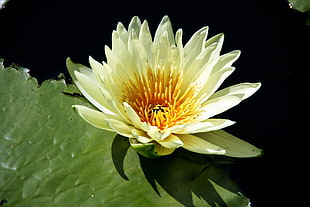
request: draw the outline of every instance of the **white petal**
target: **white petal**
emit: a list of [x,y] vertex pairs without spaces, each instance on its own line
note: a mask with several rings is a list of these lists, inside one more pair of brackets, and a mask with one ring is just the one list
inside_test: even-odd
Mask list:
[[139,18],[140,17],[135,16],[135,18],[134,16],[129,24],[128,31],[129,33],[133,31],[134,31],[136,36],[138,36],[138,35],[140,31],[141,26],[141,22]]
[[130,39],[128,43],[128,49],[132,57],[133,61],[133,66],[135,66],[135,70],[137,70],[132,72],[139,73],[140,73],[139,70],[143,72],[147,71],[145,70],[146,64],[148,60],[148,54],[143,45],[142,42],[136,39]]
[[184,49],[184,53],[185,71],[186,69],[190,70],[190,68],[188,67],[191,63],[200,53],[205,46],[204,45],[205,41],[207,37],[208,29],[208,27],[204,27],[202,28],[196,32],[194,34],[186,44],[185,43]]
[[96,80],[95,75],[94,75],[92,70],[89,68],[81,64],[73,63],[71,59],[68,57],[66,60],[66,65],[71,76],[73,80],[74,81],[78,81],[75,76],[74,73],[74,71],[77,71],[86,75],[87,77],[88,75],[91,79]]
[[212,67],[216,64],[216,61],[209,61],[212,59],[212,55],[217,47],[217,46],[218,45],[214,44],[210,46],[207,46],[209,47],[203,49],[199,55],[192,61],[190,65],[185,68],[191,68],[187,70],[185,69],[184,77],[186,77],[187,78],[183,81],[186,88],[187,87],[188,87],[190,83],[194,80],[201,79],[201,77],[204,84],[208,79],[212,71]]
[[217,62],[214,66],[212,70],[212,71],[211,75],[219,70],[223,69],[221,68],[226,68],[231,67],[231,66],[239,57],[241,52],[239,51],[241,50],[234,50],[219,57]]
[[190,134],[204,132],[218,130],[232,125],[236,122],[226,119],[207,119],[206,121],[200,122],[193,124],[186,125],[186,127],[185,127],[179,131],[174,131],[174,133],[179,134]]
[[193,135],[188,134],[184,135],[178,135],[178,137],[182,140],[183,144],[183,146],[182,147],[190,151],[197,152],[195,153],[210,154],[225,154],[225,150],[222,148],[203,139]]
[[[177,67],[181,69],[182,67],[183,69],[184,61],[184,50],[182,41],[182,37],[183,33],[182,29],[178,29],[175,35],[175,39],[178,52],[179,58],[176,57],[174,58],[178,60],[179,65],[176,64],[175,67]],[[177,62],[176,60],[175,62]]]
[[241,98],[240,95],[232,95],[228,96],[225,96],[219,97],[206,101],[201,109],[202,110],[204,111],[200,117],[198,117],[198,120],[202,121],[207,119],[213,116],[221,113],[235,106],[241,102]]
[[[235,106],[240,103],[241,100],[241,96],[237,94],[233,94],[235,95],[223,96],[212,99],[209,99],[209,100],[205,102],[201,108],[201,110],[204,110],[203,114],[205,117],[203,117],[205,121],[205,118],[207,117],[209,118],[213,116],[221,113]],[[200,117],[197,119],[201,119]]]
[[231,74],[232,74],[235,69],[234,67],[230,67],[228,68],[224,68],[220,70],[213,74],[207,79],[204,78],[205,73],[201,75],[196,82],[196,84],[201,85],[202,85],[201,91],[199,92],[198,97],[203,97],[201,101],[202,102],[206,101],[221,85],[227,77]]
[[169,132],[160,132],[160,131],[157,126],[152,126],[148,125],[145,123],[144,127],[143,125],[143,130],[145,130],[150,137],[157,141],[159,141],[163,140],[168,137],[171,133]]
[[145,50],[147,54],[147,58],[150,65],[153,66],[154,66],[154,52],[152,38],[148,25],[147,21],[144,21],[142,24],[141,29],[139,35],[139,39]]
[[132,132],[133,129],[135,129],[134,127],[122,121],[117,120],[113,119],[106,119],[108,126],[116,132],[121,135],[127,137],[131,138],[133,137],[131,132]]
[[166,148],[170,148],[174,149],[182,146],[183,144],[183,142],[177,137],[179,136],[173,135],[171,133],[171,135],[164,139],[160,141],[158,141],[159,144]]
[[100,63],[95,60],[90,56],[89,57],[89,61],[90,65],[93,70],[93,72],[96,76],[99,83],[99,80],[103,80],[107,73],[107,72],[104,66]]
[[107,100],[103,95],[100,89],[101,87],[97,80],[96,79],[94,80],[88,76],[77,71],[74,72],[74,73],[78,81],[76,84],[79,89],[86,98],[95,106],[100,110],[105,113],[110,114],[116,114],[112,111],[113,109],[112,108],[109,104]]
[[135,138],[141,143],[145,144],[150,142],[151,141],[153,140],[143,131],[137,129],[133,129],[132,132],[133,137]]
[[169,46],[173,45],[175,44],[174,35],[172,27],[170,20],[168,16],[164,16],[161,21],[155,33],[154,39],[154,43],[159,43],[161,41],[162,35],[166,32],[168,36]]
[[239,94],[242,96],[242,100],[243,100],[249,97],[255,93],[261,86],[261,83],[241,83],[223,89],[215,93],[211,96],[210,95],[210,99],[216,98],[222,96],[230,95]]
[[108,125],[106,121],[104,120],[108,118],[105,114],[96,110],[94,110],[85,106],[79,105],[74,105],[72,106],[75,110],[85,121],[98,128],[104,129],[106,130],[113,131]]
[[124,107],[128,116],[131,121],[131,122],[136,128],[141,129],[147,133],[151,138],[157,141],[159,141],[163,140],[169,136],[170,134],[170,132],[165,133],[159,132],[161,131],[157,128],[159,127],[149,125],[145,122],[141,122],[140,118],[134,110],[128,103],[124,102]]
[[132,70],[129,70],[132,63],[132,59],[128,50],[127,44],[124,43],[121,39],[116,31],[115,30],[112,34],[112,51],[109,51],[106,46],[106,54],[108,61],[109,66],[110,64],[109,60],[113,60],[112,65],[114,75],[115,74],[121,78],[124,78],[121,80],[126,80],[126,76],[128,78],[127,73],[128,75],[128,70],[130,71]]
[[126,45],[128,41],[128,33],[126,29],[122,23],[120,22],[118,22],[117,26],[116,31],[121,39],[125,44]]
[[128,116],[131,121],[132,125],[133,125],[137,128],[140,128],[141,130],[141,126],[143,123],[140,119],[136,112],[134,110],[128,103],[124,102],[124,104],[123,102],[124,108]]
[[165,31],[162,35],[159,43],[160,43],[156,48],[157,65],[163,70],[164,69],[168,70],[171,67],[173,59],[172,58],[172,54],[171,47],[169,42],[168,33],[166,32]]
[[206,41],[205,45],[206,49],[208,47],[212,47],[214,44],[216,47],[213,51],[211,56],[210,59],[211,60],[215,58],[219,57],[221,49],[222,49],[222,47],[224,40],[224,35],[225,34],[222,33],[218,34],[212,37]]
[[[95,106],[100,110],[105,113],[109,114],[113,114],[112,109],[107,102],[107,101],[100,91],[100,86],[92,70],[80,64],[76,64],[72,62],[70,58],[68,58],[66,62],[67,67],[70,74],[75,84],[84,96]],[[86,82],[89,84],[85,84],[86,89],[76,75],[76,73],[81,74],[83,80],[81,81]]]
[[259,149],[251,144],[236,137],[222,130],[219,130],[215,131],[197,134],[194,135],[201,137],[200,138],[219,146],[225,150],[226,151],[225,155],[227,156],[236,157],[254,157],[258,156],[262,154],[262,150]]

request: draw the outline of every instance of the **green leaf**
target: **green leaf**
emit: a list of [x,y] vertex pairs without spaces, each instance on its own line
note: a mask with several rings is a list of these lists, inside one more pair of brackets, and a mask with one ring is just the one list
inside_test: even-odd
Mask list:
[[290,9],[291,8],[301,12],[305,13],[306,16],[307,14],[307,18],[306,25],[310,26],[310,1],[308,0],[289,0]]
[[309,12],[310,10],[310,1],[308,0],[289,0],[289,3],[292,8],[297,10],[301,12]]
[[[237,194],[240,190],[229,178],[227,172],[213,164],[212,159],[204,155],[197,154],[180,149],[171,155],[155,159],[149,159],[138,155],[136,151],[131,149],[127,138],[94,127],[88,124],[73,111],[71,106],[76,104],[90,106],[84,99],[80,97],[72,86],[67,86],[64,80],[46,80],[39,86],[36,79],[29,76],[26,68],[4,68],[0,62],[0,170],[0,206],[9,206],[20,207],[29,206],[34,207],[39,206],[56,207],[69,206],[103,206],[107,207],[121,206],[132,207],[141,206],[156,207],[167,206],[171,207],[186,206],[225,206],[226,198],[240,204],[244,198]],[[226,189],[226,191],[219,191],[210,180]]]

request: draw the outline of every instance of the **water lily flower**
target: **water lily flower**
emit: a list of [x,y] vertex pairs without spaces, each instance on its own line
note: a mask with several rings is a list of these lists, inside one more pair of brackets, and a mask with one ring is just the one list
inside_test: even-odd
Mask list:
[[133,17],[127,29],[120,22],[112,34],[112,48],[105,47],[106,62],[99,63],[89,56],[90,68],[72,62],[68,57],[67,67],[74,82],[80,91],[97,109],[93,109],[82,105],[73,105],[74,109],[85,121],[98,128],[106,130],[114,131],[123,136],[128,137],[132,148],[146,157],[156,157],[170,154],[177,148],[182,147],[192,152],[207,154],[216,154],[234,157],[253,157],[261,154],[261,150],[250,144],[220,129],[231,125],[236,122],[226,119],[213,118],[213,117],[235,106],[256,92],[260,87],[261,83],[242,83],[218,90],[222,83],[235,69],[232,65],[240,55],[240,51],[236,50],[220,56],[224,35],[219,34],[207,39],[208,27],[204,27],[197,31],[183,47],[181,28],[174,34],[169,18],[165,16],[160,22],[153,39],[146,21],[141,22],[138,17]]

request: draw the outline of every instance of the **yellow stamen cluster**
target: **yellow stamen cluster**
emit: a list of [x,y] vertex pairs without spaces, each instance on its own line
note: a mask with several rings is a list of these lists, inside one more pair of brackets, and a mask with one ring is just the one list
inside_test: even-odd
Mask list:
[[194,120],[199,114],[200,102],[196,99],[197,87],[190,86],[185,90],[181,91],[181,86],[183,79],[183,74],[182,71],[158,69],[153,71],[149,66],[145,75],[135,74],[135,77],[124,84],[125,87],[123,91],[123,100],[133,107],[133,108],[139,116],[141,121],[157,127],[161,130],[177,125],[184,124],[188,124],[194,121]]

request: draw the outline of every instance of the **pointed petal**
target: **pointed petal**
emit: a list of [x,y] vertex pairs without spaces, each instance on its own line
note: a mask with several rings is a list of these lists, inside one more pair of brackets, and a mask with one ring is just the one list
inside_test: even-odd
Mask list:
[[139,39],[147,54],[147,59],[150,65],[153,67],[155,66],[154,59],[154,51],[152,39],[152,35],[151,35],[147,21],[144,21],[142,24],[141,29],[139,35]]
[[113,131],[109,126],[105,120],[107,117],[105,114],[96,110],[94,110],[85,106],[79,105],[73,105],[74,110],[87,122],[92,125],[98,128],[103,129],[110,131]]
[[217,92],[210,96],[210,99],[216,98],[222,96],[238,94],[242,95],[242,100],[243,100],[249,97],[255,93],[261,86],[261,83],[259,82],[257,83],[242,83],[231,86],[223,89]]
[[[107,102],[107,101],[102,94],[100,90],[100,86],[92,70],[80,64],[76,64],[72,62],[70,58],[67,58],[66,63],[69,72],[75,84],[84,96],[95,106],[100,110],[105,113],[110,114],[115,114],[112,110],[112,109]],[[81,75],[84,82],[88,82],[90,84],[86,84],[87,88],[84,88],[81,82],[77,76],[76,75],[77,73],[83,75]]]
[[[148,60],[148,53],[142,43],[142,41],[139,41],[137,38],[139,37],[133,37],[129,39],[128,45],[128,49],[131,55],[133,60],[133,65],[135,66],[135,70],[137,70],[132,72],[134,73],[140,71],[145,72],[145,67]],[[140,73],[142,72],[138,72]]]
[[160,65],[160,68],[169,70],[172,64],[172,54],[171,47],[169,42],[168,33],[166,32],[164,32],[161,37],[158,47],[156,47],[157,65]]
[[217,62],[214,66],[212,70],[212,71],[211,75],[219,70],[223,68],[226,68],[231,67],[232,64],[239,58],[241,51],[239,50],[234,50],[219,57]]
[[[114,64],[118,67],[113,67],[113,68],[118,71],[113,71],[119,75],[122,75],[119,70],[121,70],[125,73],[131,63],[131,57],[128,51],[128,45],[123,42],[119,35],[116,31],[113,31],[112,36],[112,50],[113,51],[109,51],[106,46],[106,52],[107,56],[115,57],[114,58]],[[121,60],[119,60],[119,57],[121,57]],[[107,54],[108,51],[108,53],[110,52],[110,54]],[[109,62],[108,60],[108,64],[110,64]]]
[[175,64],[175,67],[182,68],[183,68],[184,62],[184,50],[182,41],[182,37],[183,33],[182,29],[178,29],[175,35],[176,47],[178,52],[177,53],[179,57],[176,57],[175,55],[175,62],[178,62],[179,64],[180,65]]
[[95,60],[90,56],[89,57],[89,61],[90,65],[93,70],[93,71],[97,78],[97,80],[104,80],[102,79],[106,76],[107,72],[105,68],[102,64]]
[[158,141],[158,143],[162,146],[166,148],[174,149],[182,146],[183,144],[183,142],[177,137],[179,136],[173,135],[171,133],[171,135],[164,139],[165,140]]
[[176,131],[173,133],[178,134],[190,134],[204,132],[212,131],[217,130],[233,125],[236,122],[226,119],[207,119],[206,121],[200,122],[194,124],[190,124],[185,127],[179,131]]
[[204,111],[200,117],[198,117],[198,120],[202,121],[221,113],[235,106],[241,102],[241,98],[240,95],[236,94],[235,95],[225,96],[219,97],[212,99],[209,100],[204,103],[202,108],[200,109]]
[[188,134],[184,135],[178,135],[178,137],[182,140],[183,144],[183,146],[182,147],[190,151],[198,153],[207,154],[225,154],[225,150],[222,148],[216,145],[211,143],[206,140],[196,136]]
[[134,31],[136,36],[138,36],[138,35],[140,31],[141,26],[141,22],[139,18],[140,17],[135,16],[135,18],[134,16],[129,24],[128,31],[129,33],[133,31]]
[[200,53],[205,46],[204,45],[205,41],[207,37],[208,29],[208,27],[204,27],[202,28],[196,32],[194,34],[186,44],[185,43],[184,50],[184,55],[185,69],[191,69],[188,67],[191,63]]
[[131,122],[136,128],[144,130],[148,135],[148,136],[157,141],[159,141],[163,140],[170,135],[170,132],[165,133],[161,133],[158,128],[159,127],[153,126],[151,126],[144,122],[142,122],[137,114],[134,110],[128,103],[124,102],[124,107],[127,114]]
[[141,143],[145,144],[150,142],[151,141],[153,140],[143,131],[137,129],[133,129],[132,132],[133,137],[135,138]]
[[122,23],[120,21],[117,25],[116,31],[121,39],[124,43],[126,45],[128,41],[128,33],[126,29]]
[[164,147],[156,142],[154,142],[155,149],[155,153],[158,155],[162,156],[172,154],[175,150],[175,148],[168,148]]
[[136,128],[140,128],[141,130],[141,124],[142,126],[143,122],[142,123],[139,117],[132,107],[126,102],[123,103],[124,107],[124,108],[128,116],[132,123]]
[[71,77],[72,77],[73,81],[78,81],[74,73],[76,71],[77,71],[84,74],[88,76],[92,79],[96,80],[95,76],[90,68],[87,67],[81,64],[73,63],[71,59],[71,58],[68,57],[66,60],[66,65]]
[[74,72],[76,79],[77,77],[78,82],[76,82],[77,86],[84,96],[95,106],[100,110],[105,113],[110,114],[116,114],[112,111],[112,109],[107,100],[103,95],[100,89],[101,87],[96,78],[95,80],[88,76],[84,74],[77,71]]
[[155,33],[154,39],[154,43],[159,43],[161,40],[164,33],[167,33],[168,37],[169,45],[170,46],[175,44],[174,35],[172,27],[170,20],[168,16],[164,16],[161,21]]
[[227,156],[234,157],[254,157],[259,156],[262,154],[262,150],[249,143],[238,138],[222,130],[217,130],[217,131],[195,134],[197,136],[209,142],[219,146],[225,150],[226,151],[225,155]]
[[216,47],[212,53],[211,57],[210,58],[211,61],[213,59],[219,57],[221,49],[222,49],[222,47],[224,40],[224,35],[225,34],[221,33],[219,34],[218,34],[210,38],[206,41],[205,45],[206,49],[208,47],[213,47],[211,46],[216,45]]
[[126,137],[132,138],[132,133],[131,133],[133,129],[135,129],[134,127],[124,122],[118,120],[112,119],[106,119],[107,122],[109,127],[119,134]]
[[151,126],[145,123],[142,128],[143,128],[151,138],[157,141],[161,141],[167,138],[171,133],[170,131],[164,132],[164,133],[159,130],[157,126]]
[[234,67],[230,67],[228,68],[224,68],[220,70],[213,74],[207,79],[204,78],[204,74],[201,75],[196,82],[197,84],[202,85],[201,91],[199,92],[198,97],[203,97],[202,102],[206,101],[221,85],[228,76],[232,74],[235,69]]

